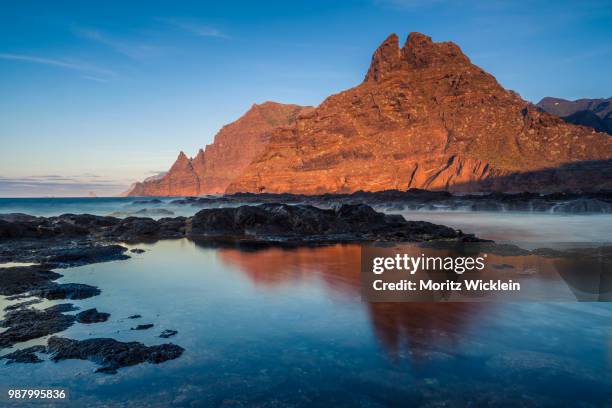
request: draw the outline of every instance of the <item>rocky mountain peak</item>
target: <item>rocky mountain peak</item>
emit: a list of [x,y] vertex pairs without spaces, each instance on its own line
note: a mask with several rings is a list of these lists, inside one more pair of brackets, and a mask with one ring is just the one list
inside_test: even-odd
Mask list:
[[409,64],[409,68],[420,68],[435,65],[439,65],[453,63],[469,64],[470,60],[454,42],[440,42],[434,43],[430,37],[417,32],[413,32],[409,34],[402,51],[402,60]]
[[364,81],[379,81],[385,78],[400,67],[400,56],[399,39],[396,34],[390,34],[387,38],[377,49],[373,54],[371,64]]
[[386,38],[373,54],[371,64],[365,78],[365,82],[379,82],[401,72],[411,71],[433,67],[448,67],[448,71],[455,71],[458,65],[469,65],[470,61],[456,44],[449,42],[433,42],[430,37],[418,32],[412,32],[408,36],[404,45],[400,50],[398,35],[392,34]]

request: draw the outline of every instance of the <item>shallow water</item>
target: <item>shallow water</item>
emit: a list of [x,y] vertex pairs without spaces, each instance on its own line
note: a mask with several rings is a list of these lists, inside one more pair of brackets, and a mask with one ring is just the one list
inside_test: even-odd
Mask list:
[[[186,239],[136,245],[148,251],[131,259],[62,270],[62,282],[77,282],[100,286],[102,295],[73,303],[83,310],[92,307],[112,314],[108,322],[88,325],[76,324],[60,335],[72,338],[112,337],[122,341],[137,340],[149,345],[171,341],[187,349],[181,358],[158,365],[146,364],[120,369],[117,375],[94,374],[94,363],[74,360],[53,363],[0,365],[2,386],[67,388],[72,406],[130,405],[135,406],[310,406],[314,405],[337,406],[466,406],[487,406],[610,406],[612,402],[612,303],[367,303],[360,300],[360,246],[345,245],[287,250],[274,247],[252,252],[233,248],[210,248]],[[571,233],[573,241],[609,240],[612,218],[585,216],[542,216],[497,214],[489,217],[419,213],[423,217],[489,238],[520,241],[528,231],[535,241],[556,241]],[[165,329],[177,329],[178,335],[168,340],[157,337]],[[152,322],[156,327],[145,331],[130,331],[131,326]],[[0,296],[0,308],[12,303]],[[127,316],[141,313],[142,319],[130,320]],[[35,306],[48,307],[49,301]]]

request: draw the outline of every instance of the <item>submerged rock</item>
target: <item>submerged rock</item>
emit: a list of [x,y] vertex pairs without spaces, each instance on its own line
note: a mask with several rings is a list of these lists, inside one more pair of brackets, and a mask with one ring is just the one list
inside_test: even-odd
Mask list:
[[169,338],[174,336],[179,333],[177,332],[179,331],[168,329],[162,332],[159,337],[162,338]]
[[34,346],[20,350],[18,350],[6,355],[0,356],[0,360],[5,359],[7,360],[7,364],[18,363],[39,363],[44,361],[38,357],[36,353],[46,353],[46,346],[38,345]]
[[98,338],[79,341],[55,336],[49,339],[47,349],[53,361],[58,361],[69,359],[89,360],[101,366],[95,371],[112,374],[116,373],[119,368],[136,365],[145,362],[157,364],[180,357],[185,350],[181,347],[172,343],[152,346],[147,346],[137,342],[122,342],[108,338]]
[[147,330],[155,326],[153,325],[155,324],[142,324],[130,329],[131,330]]
[[76,320],[80,323],[87,324],[103,322],[107,321],[110,316],[110,313],[98,312],[97,308],[92,308],[79,313],[76,316]]
[[127,318],[129,319],[138,319],[142,317],[140,314],[134,314],[136,315],[132,315]]
[[75,300],[84,299],[99,295],[101,292],[98,288],[90,285],[74,283],[60,284],[53,283],[45,287],[31,291],[29,294],[51,300],[62,299],[71,299]]

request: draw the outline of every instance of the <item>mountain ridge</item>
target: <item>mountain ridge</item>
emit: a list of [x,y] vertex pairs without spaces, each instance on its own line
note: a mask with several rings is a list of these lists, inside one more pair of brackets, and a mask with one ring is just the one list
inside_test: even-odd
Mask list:
[[[416,188],[462,191],[521,191],[525,188],[547,190],[573,188],[597,189],[610,183],[600,173],[584,178],[584,172],[577,172],[577,163],[612,159],[612,147],[608,136],[583,127],[571,125],[525,101],[515,92],[504,89],[493,76],[473,64],[457,45],[451,42],[435,42],[422,33],[411,33],[401,49],[397,35],[390,35],[373,54],[371,65],[361,84],[331,96],[307,115],[302,115],[291,128],[274,130],[263,154],[253,161],[239,178],[230,183],[226,193],[255,192],[317,194]],[[559,185],[550,185],[551,177]],[[516,174],[526,174],[524,181]],[[545,173],[539,181],[539,170]],[[558,167],[562,173],[553,174]]]

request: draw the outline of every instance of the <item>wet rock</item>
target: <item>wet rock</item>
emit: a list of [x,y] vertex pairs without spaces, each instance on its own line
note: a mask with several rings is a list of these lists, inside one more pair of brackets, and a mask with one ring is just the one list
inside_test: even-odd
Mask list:
[[92,308],[79,313],[76,316],[76,320],[80,323],[87,324],[103,322],[107,321],[111,314],[102,312],[98,312],[96,308]]
[[129,319],[138,319],[142,317],[140,314],[134,314],[136,315],[132,315],[127,318]]
[[65,313],[79,310],[79,308],[69,303],[61,303],[63,304],[59,304],[51,306],[45,309],[46,311],[50,312],[54,312]]
[[117,239],[128,241],[132,241],[139,238],[156,236],[160,228],[158,222],[150,218],[134,217],[129,217],[124,219],[109,232],[108,235]]
[[57,305],[43,310],[29,309],[19,309],[8,312],[0,323],[0,327],[8,329],[0,334],[0,348],[4,348],[9,347],[17,343],[27,341],[63,331],[70,327],[74,322],[76,318],[75,316],[62,313],[69,305]]
[[157,199],[151,199],[149,200],[136,200],[131,203],[133,205],[154,204],[161,204],[162,202],[161,200]]
[[174,212],[166,209],[160,208],[155,208],[153,209],[142,209],[135,212],[134,214],[141,215],[174,215]]
[[160,227],[159,234],[159,238],[179,238],[185,236],[187,217],[175,217],[173,218],[162,218],[157,221]]
[[157,364],[180,357],[185,350],[181,347],[172,343],[152,346],[147,346],[137,342],[121,342],[108,338],[98,338],[79,341],[55,336],[49,339],[47,348],[53,361],[58,361],[69,359],[89,360],[100,365],[96,372],[115,374],[119,368],[136,365],[145,362]]
[[57,267],[72,267],[95,263],[117,260],[129,259],[129,256],[125,255],[127,248],[120,245],[90,245],[86,246],[82,246],[63,248],[58,249],[46,256],[43,255],[40,259],[41,262],[52,264]]
[[142,324],[130,329],[131,330],[147,330],[155,326],[153,325],[155,324]]
[[43,301],[40,299],[33,299],[31,300],[22,302],[11,305],[8,306],[4,308],[5,311],[9,311],[19,309],[26,308],[31,305],[40,303]]
[[263,204],[258,206],[243,206],[232,208],[221,208],[201,210],[188,221],[186,234],[193,236],[250,238],[254,240],[271,241],[341,242],[346,241],[422,241],[443,238],[459,238],[465,235],[448,227],[420,221],[407,221],[401,216],[377,212],[369,206],[360,204],[354,205],[344,204],[332,209],[323,209],[307,205]]
[[145,252],[145,250],[138,248],[134,248],[129,251],[132,253],[140,254]]
[[576,193],[571,192],[550,194],[526,193],[498,193],[459,195],[454,195],[446,191],[432,191],[412,188],[406,191],[391,190],[372,192],[359,191],[349,194],[327,194],[315,195],[260,193],[239,193],[215,197],[203,197],[175,200],[171,203],[175,205],[206,206],[272,203],[299,203],[325,207],[342,204],[366,204],[378,209],[395,211],[410,210],[414,211],[421,210],[433,211],[440,210],[490,211],[564,212],[573,213],[612,213],[612,192],[607,191]]
[[71,299],[75,300],[84,299],[99,295],[102,292],[96,287],[84,284],[74,283],[68,283],[64,284],[51,284],[42,288],[30,291],[30,295],[45,298],[50,300],[63,299]]
[[46,353],[46,346],[38,345],[34,346],[20,350],[18,350],[6,355],[0,356],[0,360],[5,359],[7,360],[6,364],[21,363],[39,363],[44,361],[38,357],[36,353]]
[[8,296],[20,294],[42,288],[47,287],[52,281],[62,277],[62,275],[40,266],[25,266],[19,267],[0,268],[0,295]]
[[177,332],[179,331],[168,329],[163,331],[162,332],[159,337],[162,338],[169,338],[174,336],[179,333]]

